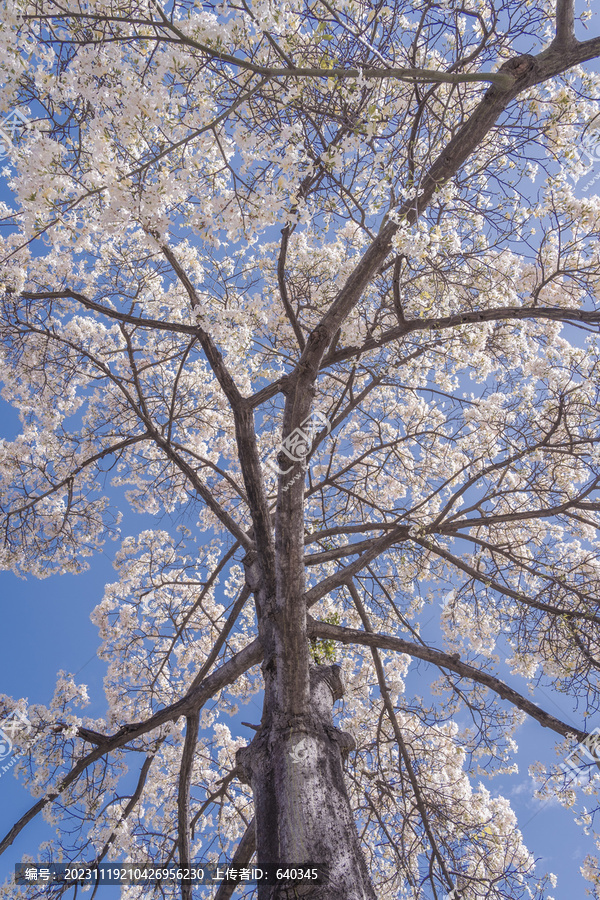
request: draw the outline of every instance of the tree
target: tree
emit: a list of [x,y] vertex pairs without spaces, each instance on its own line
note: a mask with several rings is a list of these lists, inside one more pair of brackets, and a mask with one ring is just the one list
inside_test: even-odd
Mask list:
[[[573,3],[359,1],[186,3],[7,0],[2,17],[3,111],[28,110],[10,144],[12,205],[2,204],[2,395],[20,410],[22,433],[1,449],[2,567],[33,576],[80,571],[108,538],[118,538],[121,510],[155,514],[156,527],[123,539],[115,560],[119,576],[94,611],[107,667],[105,720],[83,718],[86,689],[62,672],[50,707],[30,706],[19,766],[37,801],[5,835],[2,851],[39,812],[56,824],[57,840],[47,859],[170,861],[186,868],[205,851],[247,862],[328,863],[329,881],[294,889],[306,898],[542,897],[544,879],[538,880],[508,804],[469,782],[472,761],[492,772],[508,770],[515,727],[527,716],[561,736],[563,754],[587,737],[584,719],[576,731],[503,681],[499,653],[510,647],[512,671],[598,710],[599,458],[599,200],[593,193],[580,197],[577,177],[594,166],[593,119],[599,79],[583,65],[600,56],[600,38],[577,40]],[[262,689],[264,714],[251,742],[234,739],[225,721],[236,705]],[[192,885],[124,889],[124,896],[192,896]],[[445,650],[436,649],[424,626],[441,598]],[[404,693],[417,660],[431,697]],[[290,897],[287,885],[259,886],[259,899]],[[571,788],[554,775],[546,787],[570,802]],[[25,709],[3,697],[5,715]],[[345,697],[334,724],[332,705]]]

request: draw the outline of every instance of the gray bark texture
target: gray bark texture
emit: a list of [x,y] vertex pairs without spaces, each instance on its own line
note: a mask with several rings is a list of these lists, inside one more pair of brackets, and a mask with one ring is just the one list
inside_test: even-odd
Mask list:
[[258,892],[259,900],[282,900],[298,896],[315,900],[376,900],[361,848],[344,781],[342,759],[354,746],[354,738],[334,727],[332,720],[332,705],[344,693],[340,666],[311,666],[310,675],[311,709],[302,716],[277,715],[260,729],[249,746],[238,751],[237,758],[241,779],[252,785],[255,803],[258,865],[282,861],[286,864],[329,864],[327,882],[321,885],[308,883],[291,887],[287,885],[260,885]]

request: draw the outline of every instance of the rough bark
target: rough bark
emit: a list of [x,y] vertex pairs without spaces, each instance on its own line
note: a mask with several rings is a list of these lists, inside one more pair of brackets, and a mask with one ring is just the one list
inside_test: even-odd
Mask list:
[[249,746],[238,751],[237,760],[242,779],[252,786],[255,805],[258,864],[276,863],[286,865],[329,864],[326,883],[319,885],[307,883],[291,887],[285,884],[259,886],[258,900],[281,900],[297,896],[314,900],[376,900],[361,847],[344,782],[342,759],[354,745],[352,737],[336,728],[332,721],[332,705],[344,693],[340,666],[311,666],[310,673],[310,712],[297,716],[277,714],[259,730]]

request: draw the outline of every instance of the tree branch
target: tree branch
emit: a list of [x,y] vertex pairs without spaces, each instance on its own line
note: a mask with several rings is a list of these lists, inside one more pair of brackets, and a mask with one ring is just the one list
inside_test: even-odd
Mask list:
[[318,621],[308,616],[308,632],[311,637],[332,640],[345,644],[355,643],[382,649],[389,649],[415,657],[452,671],[461,677],[468,678],[488,687],[503,699],[507,700],[536,720],[544,727],[549,728],[564,737],[575,737],[581,742],[587,733],[569,726],[552,716],[508,686],[498,678],[461,661],[457,657],[436,649],[419,645],[401,638],[375,633],[370,633]]
[[490,321],[544,319],[568,322],[580,327],[587,323],[600,329],[600,312],[548,307],[507,307],[458,313],[444,317],[431,317],[409,320],[403,324],[387,330],[380,337],[370,337],[359,347],[354,346],[342,348],[323,358],[322,367],[362,355],[372,350],[376,350],[389,343],[414,332],[430,330],[434,332],[463,325]]
[[458,569],[463,571],[472,578],[499,593],[512,598],[521,603],[557,616],[566,616],[593,622],[600,625],[600,618],[588,612],[551,606],[531,598],[487,576],[445,549],[422,538],[414,537],[414,542],[449,562]]
[[[140,773],[136,787],[119,819],[119,825],[126,820],[135,807],[137,803],[141,798],[150,768],[158,750],[158,745],[155,752],[147,756],[141,768]],[[92,868],[100,863],[104,859],[112,844],[117,834],[117,825],[112,831],[108,839],[94,861],[89,867]],[[162,740],[157,743],[162,743]]]
[[[391,724],[399,751],[404,763],[423,825],[431,846],[433,855],[437,859],[448,886],[452,890],[454,886],[430,823],[427,808],[401,731],[387,687],[384,670],[376,645],[371,644],[371,651],[380,691],[386,712]],[[358,592],[353,582],[349,581],[347,586],[367,633],[373,634],[372,626]]]
[[191,715],[198,712],[211,697],[262,660],[262,648],[259,640],[255,640],[197,685],[193,685],[181,699],[159,711],[144,722],[124,725],[113,736],[107,736],[99,746],[80,760],[55,788],[51,788],[44,797],[31,807],[15,824],[0,843],[0,855],[12,844],[18,835],[29,822],[50,803],[63,793],[88,767],[108,753],[125,745],[135,738],[140,737],[167,722],[176,720],[182,715]]
[[511,82],[510,78],[499,73],[469,73],[460,75],[450,74],[428,69],[387,67],[379,68],[370,67],[352,68],[338,67],[334,68],[318,67],[299,68],[295,67],[277,68],[259,65],[248,59],[238,57],[223,51],[219,51],[188,36],[169,20],[156,0],[152,0],[152,4],[160,16],[163,28],[175,34],[181,43],[199,50],[212,59],[227,63],[241,69],[272,78],[361,78],[381,80],[388,78],[393,78],[403,81],[414,82],[458,84],[468,82],[488,82],[502,88],[510,87]]
[[91,465],[107,456],[133,445],[150,439],[151,435],[147,430],[144,433],[127,438],[100,451],[87,459],[79,465],[66,477],[42,493],[28,499],[28,501],[19,507],[11,510],[6,514],[6,519],[12,516],[25,512],[37,503],[69,485],[78,475]]
[[[189,808],[190,798],[190,791],[195,751],[198,739],[199,713],[195,712],[187,718],[187,723],[185,740],[181,763],[178,790],[178,836],[179,866],[184,869],[189,868],[191,863],[190,848]],[[192,900],[192,882],[181,882],[181,894],[182,900]]]
[[[239,460],[244,480],[250,513],[253,521],[254,540],[259,556],[264,586],[267,593],[274,596],[274,565],[275,553],[271,515],[267,501],[262,468],[258,454],[255,425],[251,404],[241,394],[224,362],[222,355],[210,335],[198,324],[196,332],[206,357],[230,405],[234,417]],[[173,252],[158,234],[153,234],[166,258],[187,292],[193,310],[201,310],[201,304],[193,284]],[[235,536],[248,550],[250,543],[248,537],[239,529]]]
[[290,303],[287,288],[285,274],[285,264],[290,231],[290,227],[286,226],[281,230],[282,238],[280,250],[278,257],[277,271],[278,283],[281,299],[288,318],[296,336],[301,352],[305,347],[305,342],[303,334]]
[[409,540],[409,525],[397,525],[391,533],[372,540],[370,549],[365,550],[356,560],[332,575],[327,577],[305,593],[304,597],[307,608],[309,608],[333,590],[347,583],[349,579],[375,559],[384,551],[398,541]]
[[556,34],[554,42],[557,47],[570,47],[575,43],[574,24],[574,0],[557,0],[556,13]]
[[18,295],[23,299],[29,300],[62,299],[72,299],[78,302],[86,308],[99,313],[111,319],[138,327],[185,334],[197,337],[197,327],[180,323],[172,323],[167,321],[135,316],[130,314],[120,313],[90,299],[81,293],[70,290],[61,291],[22,292]]
[[[249,823],[243,836],[240,841],[230,864],[231,868],[238,868],[247,867],[256,849],[255,817],[253,817]],[[230,882],[222,881],[216,893],[214,900],[229,900],[234,892],[236,885],[234,882]]]
[[172,444],[162,436],[149,420],[147,420],[153,439],[165,454],[186,477],[195,491],[199,494],[209,508],[228,530],[246,550],[251,550],[254,546],[253,541],[213,496],[211,492],[196,472],[175,450]]

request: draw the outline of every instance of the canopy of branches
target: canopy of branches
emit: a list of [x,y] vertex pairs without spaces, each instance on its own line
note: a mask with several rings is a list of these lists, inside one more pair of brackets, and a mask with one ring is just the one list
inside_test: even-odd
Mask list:
[[[546,882],[534,866],[508,802],[494,797],[471,773],[512,771],[515,728],[528,716],[556,732],[563,758],[598,719],[600,442],[600,202],[587,175],[600,170],[592,131],[600,80],[592,71],[600,46],[567,0],[503,1],[224,0],[220,3],[180,0],[5,0],[0,31],[5,147],[1,245],[0,372],[3,398],[20,411],[21,434],[0,444],[1,567],[26,575],[79,572],[115,539],[117,579],[92,601],[107,671],[105,719],[85,718],[86,687],[63,674],[47,707],[0,696],[5,717],[18,708],[31,724],[12,738],[23,753],[16,767],[36,800],[1,844],[3,848],[42,810],[57,831],[45,859],[230,858],[252,821],[252,790],[235,778],[235,751],[248,741],[232,735],[230,715],[265,687],[260,665],[268,646],[299,666],[288,696],[299,696],[305,651],[318,664],[341,663],[347,687],[335,721],[357,744],[344,764],[347,789],[378,898],[437,898],[457,885],[464,899],[545,896]],[[576,731],[538,705],[517,676],[568,696],[581,725]],[[272,576],[289,628],[281,640],[265,606],[251,597]],[[558,774],[545,784],[571,805],[575,789]],[[155,527],[132,534],[130,510],[155,516]],[[0,897],[40,897],[41,887],[6,885]],[[598,870],[590,856],[584,874],[595,885]],[[599,775],[582,789],[596,795]],[[287,583],[295,606],[279,597]]]

